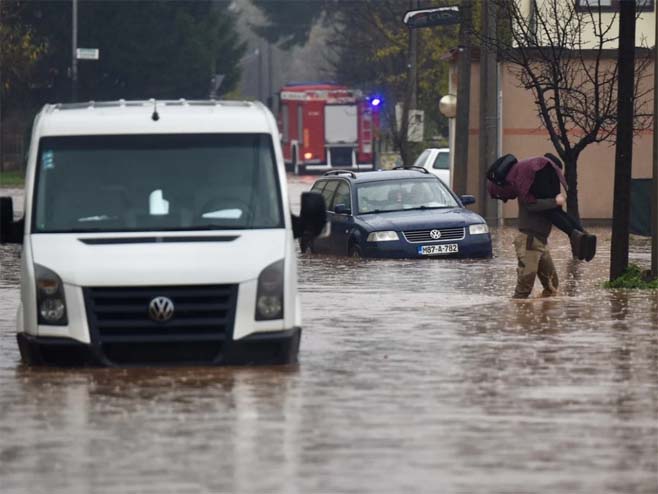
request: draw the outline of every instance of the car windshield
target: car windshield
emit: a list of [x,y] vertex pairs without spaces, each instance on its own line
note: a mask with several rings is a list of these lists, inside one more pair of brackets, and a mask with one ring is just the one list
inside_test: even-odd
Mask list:
[[358,210],[360,214],[377,212],[396,211],[412,209],[449,208],[458,207],[458,203],[453,196],[443,184],[435,178],[422,179],[390,180],[362,184],[358,186],[357,191]]
[[181,135],[135,135],[46,137],[41,139],[35,196],[33,233],[219,229],[283,228],[279,186],[270,136],[265,134],[185,134]]

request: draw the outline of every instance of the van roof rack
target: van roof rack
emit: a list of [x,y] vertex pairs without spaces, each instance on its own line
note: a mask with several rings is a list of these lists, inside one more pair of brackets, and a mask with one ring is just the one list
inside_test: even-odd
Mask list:
[[426,168],[417,166],[398,166],[393,168],[393,170],[405,170],[418,171],[427,174],[429,174],[429,172]]
[[350,175],[353,178],[357,178],[356,174],[354,172],[347,170],[331,170],[324,173],[323,176],[346,174]]

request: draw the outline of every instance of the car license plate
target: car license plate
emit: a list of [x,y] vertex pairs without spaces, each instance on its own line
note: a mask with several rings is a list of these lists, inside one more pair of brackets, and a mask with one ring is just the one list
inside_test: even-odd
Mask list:
[[435,255],[459,253],[458,244],[442,244],[440,245],[427,245],[418,247],[418,254],[423,255]]

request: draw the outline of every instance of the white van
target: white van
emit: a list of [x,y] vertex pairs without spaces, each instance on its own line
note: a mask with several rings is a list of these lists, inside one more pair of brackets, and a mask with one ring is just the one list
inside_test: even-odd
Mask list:
[[290,363],[296,361],[301,333],[300,308],[297,285],[295,238],[305,232],[317,235],[325,224],[323,199],[317,194],[303,193],[300,217],[290,215],[284,166],[276,122],[268,109],[259,103],[207,101],[150,101],[46,105],[35,119],[26,174],[24,219],[14,222],[11,198],[0,199],[0,242],[22,243],[21,300],[17,318],[18,343],[23,361],[32,364],[73,364],[77,365]]

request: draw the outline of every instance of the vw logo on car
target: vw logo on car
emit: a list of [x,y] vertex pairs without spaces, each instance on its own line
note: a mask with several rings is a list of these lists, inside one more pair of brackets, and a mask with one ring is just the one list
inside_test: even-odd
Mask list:
[[170,298],[163,296],[160,296],[153,298],[149,304],[149,315],[151,319],[157,322],[165,322],[171,319],[174,314],[174,303]]
[[430,237],[435,240],[437,240],[441,238],[441,233],[439,230],[435,229],[434,229],[430,231]]

